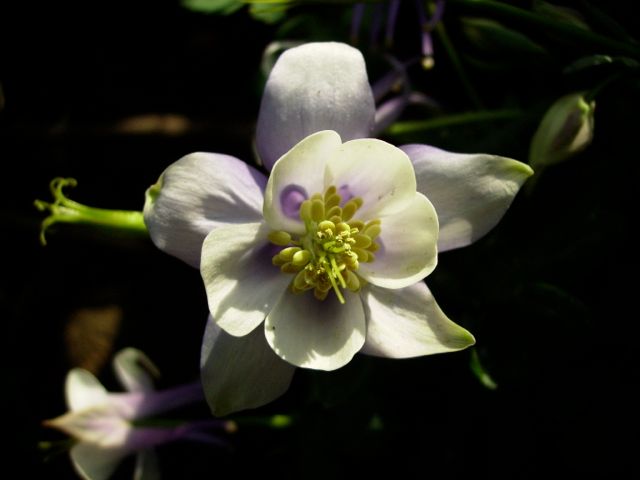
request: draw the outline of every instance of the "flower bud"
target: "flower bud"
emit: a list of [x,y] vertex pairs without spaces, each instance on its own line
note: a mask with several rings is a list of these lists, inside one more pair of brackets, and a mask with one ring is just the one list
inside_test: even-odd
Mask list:
[[586,101],[584,92],[578,92],[561,97],[551,106],[543,118],[532,140],[529,153],[529,162],[532,168],[544,167],[562,162],[585,148],[590,144],[593,137],[595,101]]

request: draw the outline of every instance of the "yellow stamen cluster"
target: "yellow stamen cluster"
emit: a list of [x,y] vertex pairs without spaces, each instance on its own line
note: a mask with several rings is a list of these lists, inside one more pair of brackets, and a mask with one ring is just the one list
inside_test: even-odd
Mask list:
[[300,218],[305,223],[306,233],[298,238],[284,231],[274,231],[269,234],[269,239],[273,244],[284,247],[273,259],[273,264],[279,267],[283,273],[296,274],[290,286],[292,293],[299,293],[312,289],[315,297],[320,300],[324,300],[332,288],[341,303],[346,303],[341,290],[346,288],[354,292],[359,290],[364,281],[356,272],[361,262],[372,262],[376,259],[374,253],[380,246],[374,241],[381,231],[381,220],[374,220],[367,223],[352,219],[364,202],[358,197],[351,199],[341,206],[342,199],[335,186],[330,186],[324,194],[316,194],[302,203],[300,209]]

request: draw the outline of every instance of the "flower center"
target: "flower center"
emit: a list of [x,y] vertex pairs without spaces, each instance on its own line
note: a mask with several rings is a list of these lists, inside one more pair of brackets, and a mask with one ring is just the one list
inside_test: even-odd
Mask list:
[[323,195],[318,193],[301,203],[299,215],[305,226],[306,232],[299,237],[284,231],[272,231],[268,238],[273,244],[284,247],[272,260],[274,265],[280,267],[282,272],[296,275],[290,285],[290,290],[297,294],[311,289],[318,300],[324,300],[332,289],[341,303],[346,303],[341,289],[347,289],[357,292],[365,281],[356,273],[360,262],[373,262],[375,258],[374,252],[379,249],[379,244],[374,241],[381,231],[381,220],[373,220],[367,223],[352,219],[364,202],[358,197],[352,198],[341,206],[342,198],[335,186],[330,186]]

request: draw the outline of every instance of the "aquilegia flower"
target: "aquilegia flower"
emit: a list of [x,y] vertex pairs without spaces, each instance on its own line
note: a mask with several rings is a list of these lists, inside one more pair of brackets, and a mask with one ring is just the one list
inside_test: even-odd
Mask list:
[[424,145],[407,145],[400,149],[377,139],[366,138],[374,128],[375,108],[362,55],[356,49],[340,43],[312,43],[290,49],[281,56],[268,78],[259,115],[256,142],[261,161],[272,172],[269,178],[234,157],[213,153],[193,153],[173,163],[147,192],[144,215],[152,239],[159,248],[202,270],[211,314],[203,340],[202,377],[206,395],[213,412],[218,415],[266,404],[287,390],[295,367],[331,370],[344,366],[358,352],[393,358],[403,358],[459,350],[475,343],[472,335],[446,317],[422,280],[436,265],[438,251],[465,246],[485,234],[498,222],[531,170],[524,164],[499,156],[454,154]]
[[72,436],[75,442],[70,451],[71,460],[76,471],[83,479],[98,480],[109,478],[123,458],[137,452],[135,478],[158,478],[158,467],[153,447],[175,440],[186,439],[216,443],[222,442],[219,438],[206,430],[213,428],[226,428],[229,422],[214,420],[178,424],[174,426],[145,424],[146,418],[184,405],[202,400],[202,387],[197,383],[162,391],[153,391],[152,381],[144,366],[155,368],[141,351],[129,348],[119,352],[114,359],[115,374],[129,393],[108,393],[92,373],[80,368],[72,369],[67,376],[65,388],[69,413],[44,422],[46,426],[58,429]]

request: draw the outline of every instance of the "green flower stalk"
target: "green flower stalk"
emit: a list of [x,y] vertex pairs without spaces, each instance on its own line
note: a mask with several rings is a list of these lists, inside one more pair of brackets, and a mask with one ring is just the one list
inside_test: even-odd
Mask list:
[[145,225],[142,212],[138,211],[114,210],[104,209],[87,206],[69,199],[65,195],[63,191],[64,187],[75,187],[77,183],[76,179],[57,177],[50,182],[50,190],[54,200],[50,203],[40,200],[35,200],[34,205],[39,211],[47,211],[51,214],[45,218],[41,225],[40,236],[40,241],[43,246],[47,244],[46,239],[46,231],[53,225],[57,223],[65,223],[89,225],[107,229],[147,235],[147,229]]

